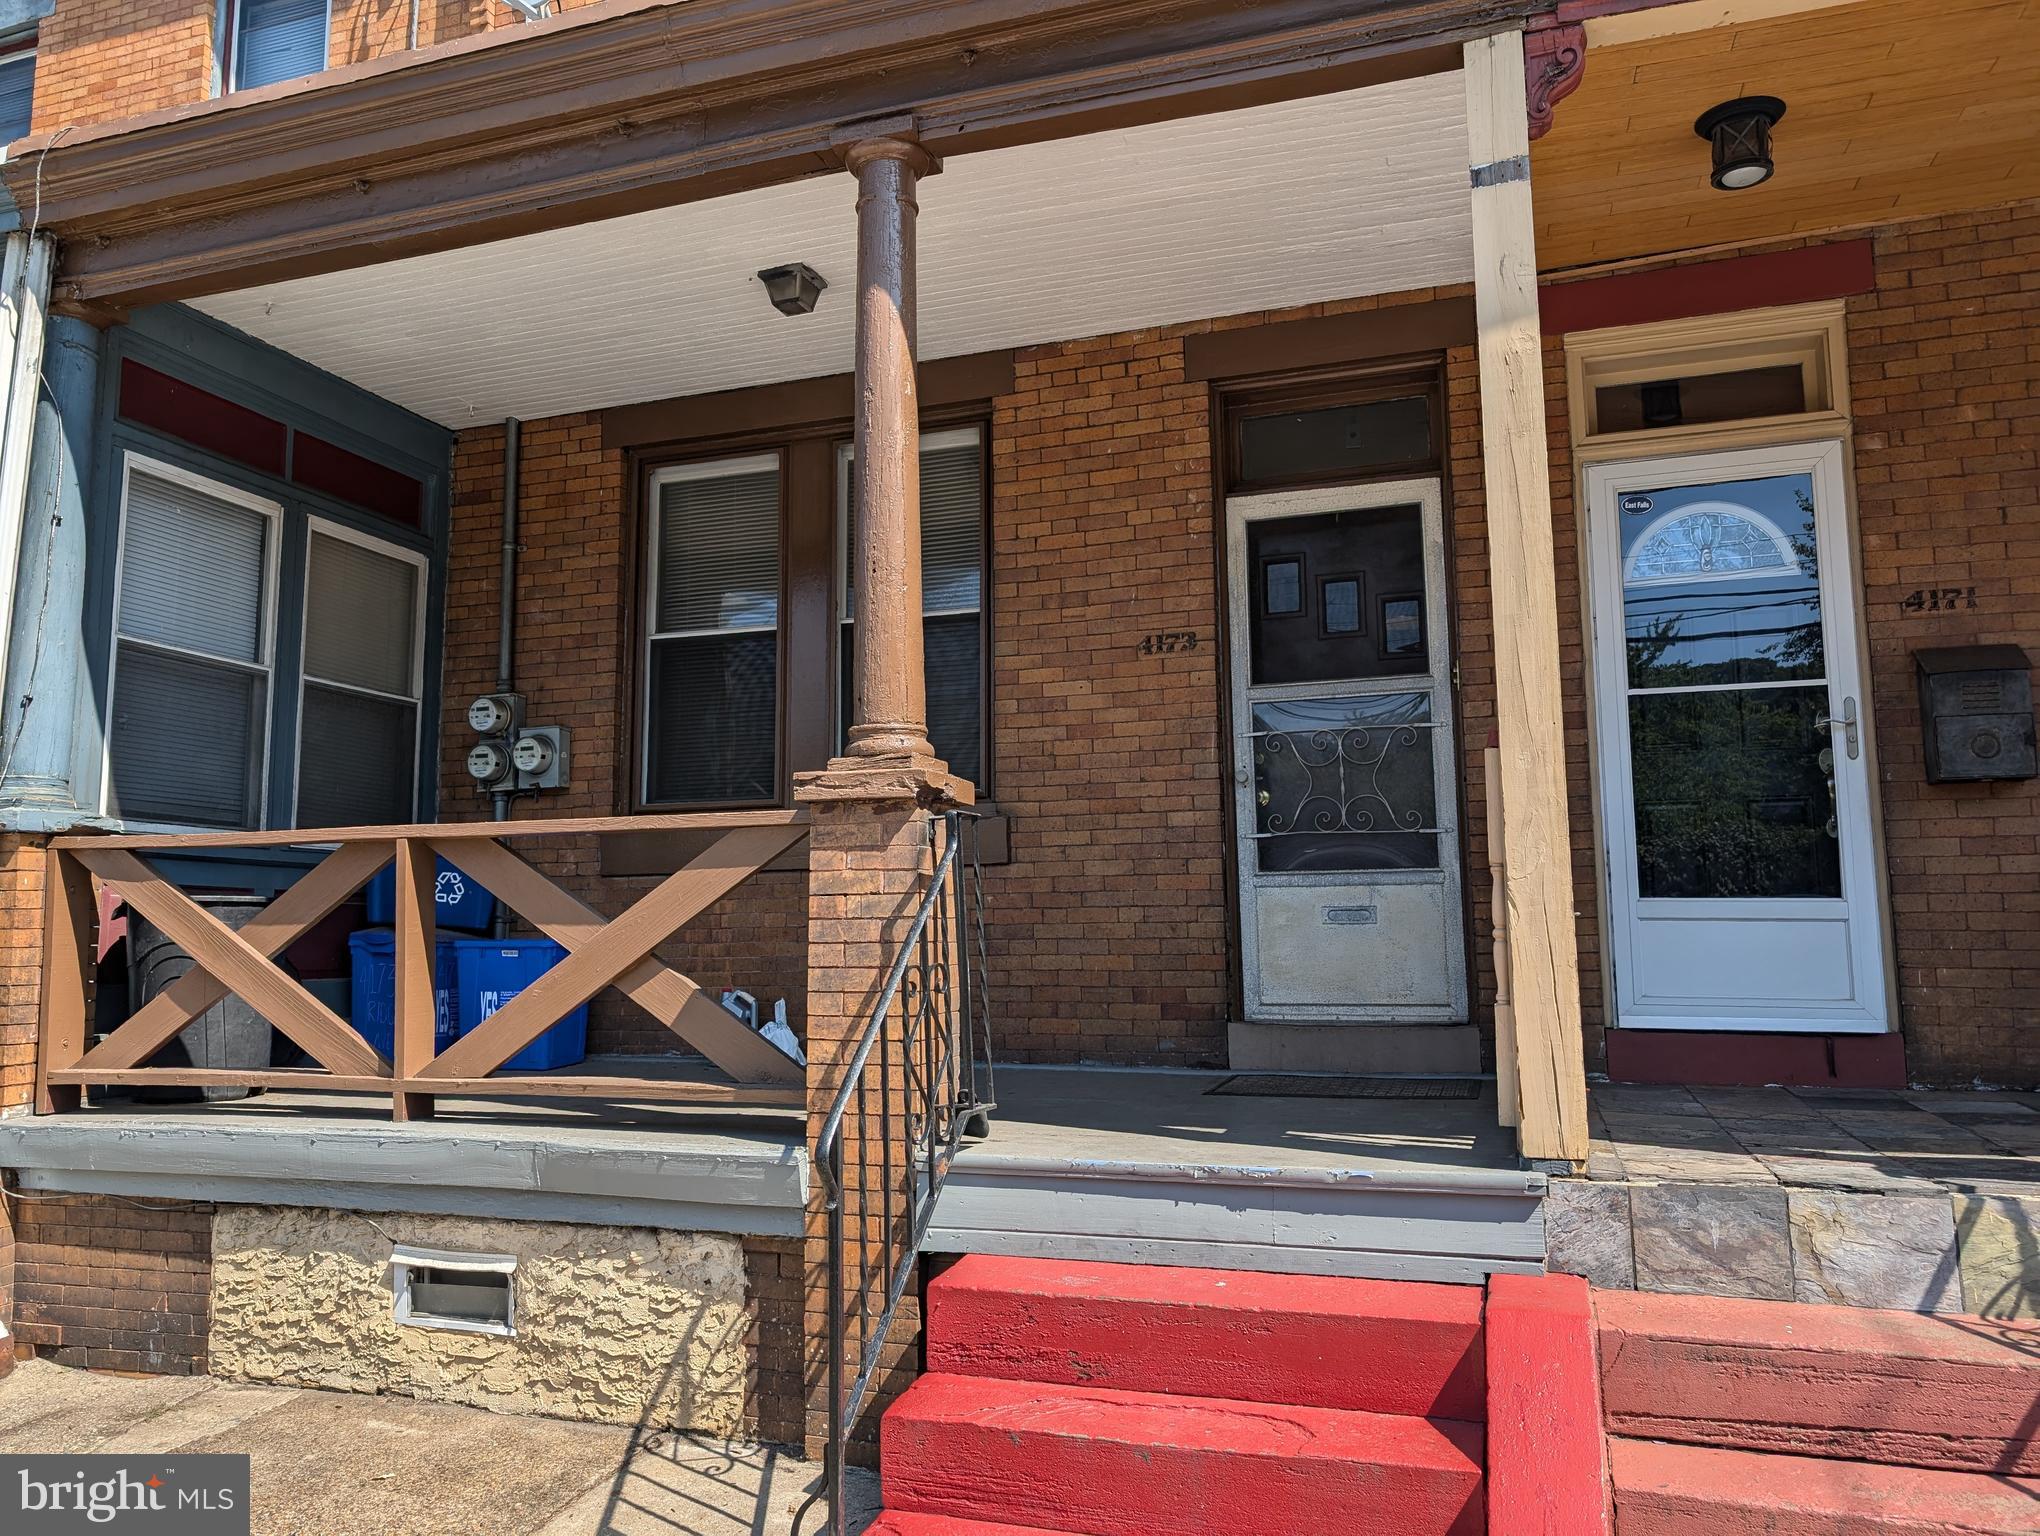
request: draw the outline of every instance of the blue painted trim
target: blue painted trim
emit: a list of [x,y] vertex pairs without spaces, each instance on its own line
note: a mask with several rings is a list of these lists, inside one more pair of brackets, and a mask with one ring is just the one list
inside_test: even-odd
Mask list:
[[[111,656],[112,613],[124,456],[132,450],[276,502],[285,509],[279,558],[267,814],[270,826],[289,825],[296,768],[298,681],[302,641],[307,517],[317,516],[427,557],[425,640],[417,803],[422,820],[437,815],[441,669],[453,432],[182,305],[137,310],[130,323],[110,330],[100,381],[84,627],[90,707],[80,711],[77,783],[89,811],[100,805]],[[120,364],[128,357],[417,478],[426,486],[420,529],[405,528],[376,514],[118,418]]]

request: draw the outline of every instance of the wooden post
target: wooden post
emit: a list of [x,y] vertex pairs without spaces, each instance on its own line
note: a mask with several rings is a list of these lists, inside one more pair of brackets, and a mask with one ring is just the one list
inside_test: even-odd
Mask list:
[[933,759],[926,728],[919,489],[919,414],[915,368],[916,325],[915,260],[918,179],[936,168],[931,156],[908,138],[876,138],[855,143],[845,161],[857,180],[858,263],[855,368],[855,525],[854,718],[847,731],[849,757]]
[[397,1122],[432,1118],[436,1102],[431,1094],[411,1091],[406,1084],[431,1063],[436,1053],[437,1002],[435,981],[436,939],[436,858],[430,845],[422,839],[405,838],[397,842],[395,862],[395,986],[392,1113]]
[[1515,1029],[1510,984],[1509,936],[1507,928],[1506,855],[1503,839],[1504,821],[1501,803],[1499,748],[1491,744],[1484,749],[1485,830],[1491,886],[1491,953],[1496,985],[1493,1009],[1498,1120],[1505,1127],[1516,1127],[1520,1121],[1520,1097],[1517,1076]]
[[1506,899],[1520,1097],[1519,1146],[1527,1159],[1582,1162],[1588,1144],[1556,609],[1556,595],[1522,33],[1512,31],[1467,42],[1464,48],[1486,505],[1496,656],[1497,715]]
[[44,931],[39,1039],[37,1047],[37,1111],[44,1114],[74,1110],[80,1106],[83,1090],[79,1085],[51,1085],[47,1073],[75,1065],[83,1054],[90,1025],[91,983],[95,962],[96,910],[91,876],[77,857],[50,849],[44,855]]

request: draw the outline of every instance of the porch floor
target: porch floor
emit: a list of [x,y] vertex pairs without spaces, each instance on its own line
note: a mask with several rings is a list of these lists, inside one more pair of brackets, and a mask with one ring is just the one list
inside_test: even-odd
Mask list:
[[1476,1096],[1467,1099],[1335,1098],[1281,1091],[1283,1079],[1247,1077],[1240,1086],[1269,1085],[1269,1094],[1213,1094],[1233,1073],[1083,1067],[1004,1067],[998,1071],[992,1132],[958,1154],[925,1245],[934,1253],[983,1252],[1315,1273],[1472,1281],[1494,1271],[1541,1268],[1543,1176],[1521,1170],[1511,1135],[1496,1123],[1492,1083],[1472,1080]]

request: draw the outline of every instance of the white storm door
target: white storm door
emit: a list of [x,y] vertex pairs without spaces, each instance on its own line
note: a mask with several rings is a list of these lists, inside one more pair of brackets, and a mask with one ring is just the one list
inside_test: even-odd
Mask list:
[[1593,467],[1587,470],[1601,779],[1617,1023],[1624,1027],[1877,1032],[1889,1026],[1866,729],[1841,444],[1833,443],[1688,455]]
[[1244,1010],[1248,1021],[1457,1022],[1466,1018],[1465,955],[1441,499],[1437,480],[1420,480],[1233,497],[1228,504],[1231,696]]

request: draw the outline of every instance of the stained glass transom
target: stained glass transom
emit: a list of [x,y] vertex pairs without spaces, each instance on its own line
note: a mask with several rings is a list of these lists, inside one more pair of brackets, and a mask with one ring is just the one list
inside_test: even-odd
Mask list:
[[1666,514],[1639,536],[1628,559],[1624,585],[1634,587],[1695,580],[1753,578],[1799,568],[1799,559],[1788,539],[1775,523],[1752,509],[1718,501],[1689,506]]

